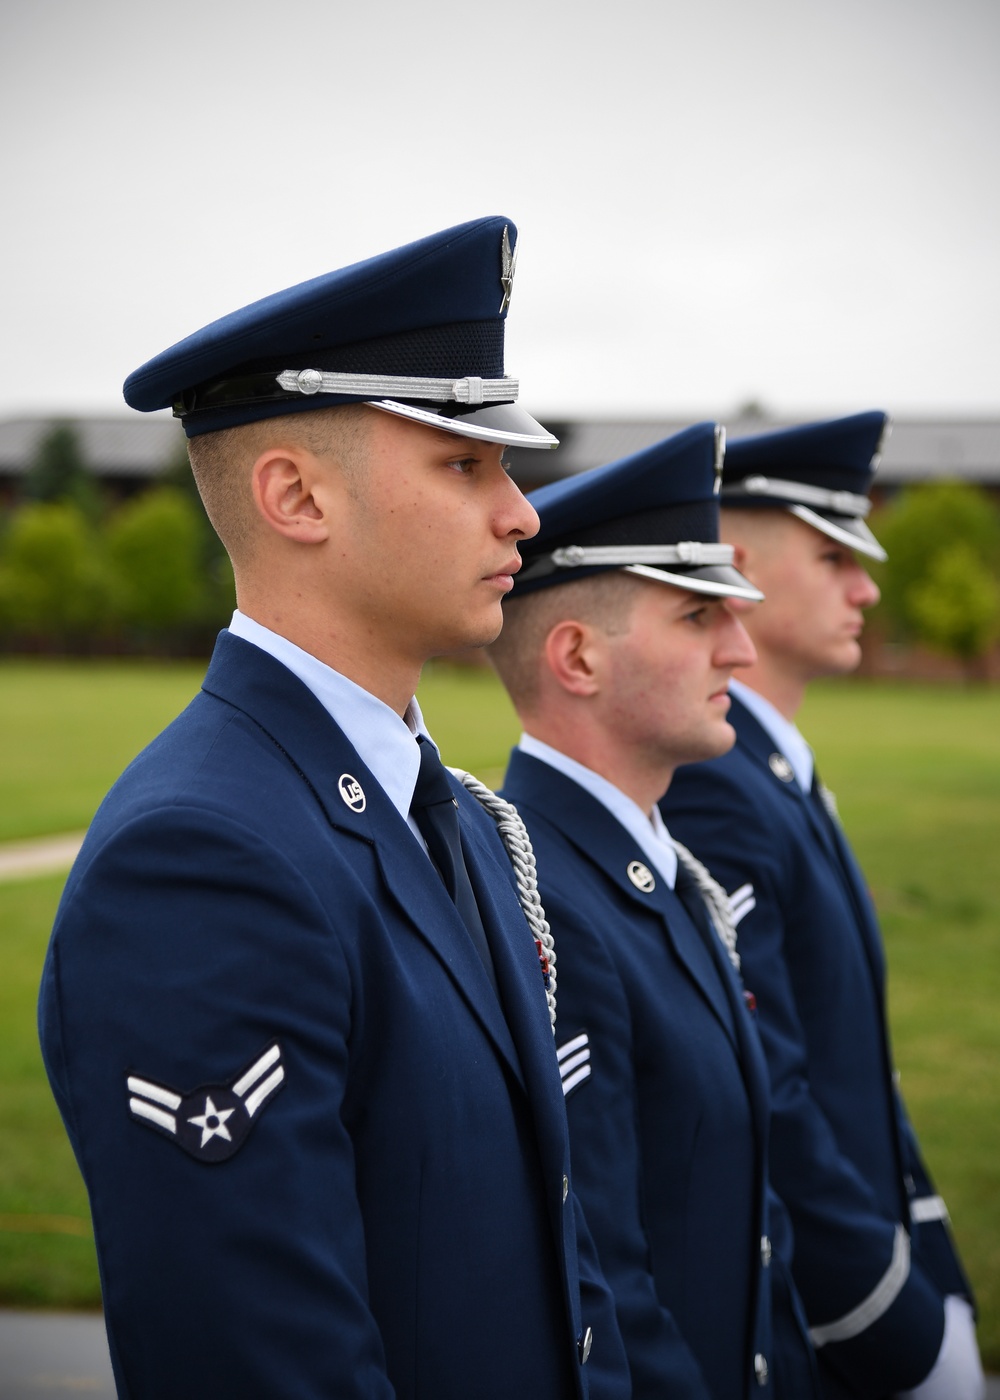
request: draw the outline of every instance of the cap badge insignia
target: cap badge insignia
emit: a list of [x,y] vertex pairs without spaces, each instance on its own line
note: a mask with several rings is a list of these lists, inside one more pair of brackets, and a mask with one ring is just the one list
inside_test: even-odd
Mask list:
[[357,813],[363,812],[366,807],[366,797],[360,784],[352,775],[345,773],[340,776],[338,784],[338,790],[342,799],[351,810]]
[[498,314],[502,316],[509,306],[517,257],[516,246],[512,249],[509,238],[508,226],[504,226],[501,248],[501,284],[503,291],[503,296]]
[[768,760],[769,767],[773,774],[782,782],[789,783],[794,780],[794,771],[791,764],[782,754],[776,752],[771,754]]
[[650,893],[655,887],[655,880],[653,874],[645,864],[640,861],[636,860],[629,863],[626,873],[629,879],[636,888],[644,893]]
[[286,1080],[279,1045],[275,1042],[235,1079],[228,1083],[205,1085],[185,1095],[165,1085],[133,1075],[127,1076],[128,1104],[131,1115],[139,1122],[160,1132],[197,1160],[208,1163],[222,1162],[233,1156],[244,1144],[260,1110],[278,1091]]
[[719,496],[722,488],[723,472],[726,443],[726,431],[724,426],[716,424],[714,443],[714,477],[713,494]]

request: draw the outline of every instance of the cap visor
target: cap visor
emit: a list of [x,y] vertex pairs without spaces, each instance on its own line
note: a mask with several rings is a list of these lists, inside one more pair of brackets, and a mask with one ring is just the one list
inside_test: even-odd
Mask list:
[[451,433],[469,438],[525,448],[552,449],[560,441],[517,404],[500,404],[456,410],[455,405],[439,408],[390,400],[370,400],[369,406]]
[[730,597],[759,602],[765,596],[736,569],[730,565],[719,565],[699,567],[688,570],[675,570],[644,565],[626,565],[623,571],[690,591],[716,597]]
[[828,515],[799,504],[787,507],[791,513],[829,537],[881,563],[887,559],[887,555],[864,520],[855,516]]

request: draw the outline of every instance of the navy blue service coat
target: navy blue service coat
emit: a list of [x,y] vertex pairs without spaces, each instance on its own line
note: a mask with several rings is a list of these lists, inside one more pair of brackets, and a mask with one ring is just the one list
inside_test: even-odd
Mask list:
[[661,809],[671,829],[749,909],[738,926],[744,981],[757,998],[761,1034],[772,1078],[771,1180],[792,1215],[795,1237],[794,1271],[832,1394],[877,1397],[914,1386],[928,1373],[943,1339],[943,1295],[970,1291],[943,1220],[940,1207],[894,1082],[885,1012],[885,966],[878,925],[866,885],[838,823],[827,813],[818,794],[805,795],[775,750],[773,740],[735,696],[729,717],[739,736],[734,750],[719,759],[678,769]]
[[[46,1065],[90,1193],[114,1369],[121,1397],[316,1400],[387,1397],[458,1400],[626,1395],[629,1382],[612,1309],[569,1187],[567,1123],[538,959],[492,822],[456,783],[462,828],[506,1014],[444,887],[420,846],[329,715],[301,682],[265,652],[223,632],[200,696],[127,770],[98,812],[66,888],[45,967],[39,1018]],[[586,1327],[595,1333],[590,1363],[580,1365]]]
[[[540,894],[554,934],[557,959],[558,1032],[576,1183],[617,1307],[637,1400],[667,1397],[730,1400],[769,1395],[805,1400],[814,1393],[814,1365],[784,1259],[788,1244],[782,1223],[769,1223],[767,1180],[768,1093],[766,1064],[735,973],[696,893],[688,909],[658,875],[648,891],[635,886],[626,871],[644,855],[614,816],[579,784],[536,758],[514,750],[502,794],[516,805],[528,828],[537,857]],[[777,1301],[779,1340],[772,1335],[771,1296]]]

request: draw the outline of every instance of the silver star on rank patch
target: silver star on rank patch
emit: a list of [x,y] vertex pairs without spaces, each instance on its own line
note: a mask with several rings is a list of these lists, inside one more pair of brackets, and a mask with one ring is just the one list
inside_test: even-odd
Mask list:
[[202,1129],[201,1145],[202,1149],[216,1135],[221,1136],[228,1141],[232,1140],[230,1132],[225,1125],[228,1118],[232,1116],[234,1109],[217,1110],[210,1095],[206,1095],[204,1112],[200,1115],[189,1117],[187,1121]]
[[509,306],[516,263],[516,246],[512,249],[510,244],[508,227],[504,226],[501,249],[501,283],[503,290],[503,297],[498,314],[502,315]]

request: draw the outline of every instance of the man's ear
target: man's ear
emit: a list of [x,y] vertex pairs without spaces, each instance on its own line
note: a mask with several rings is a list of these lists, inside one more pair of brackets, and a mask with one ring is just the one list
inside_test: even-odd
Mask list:
[[733,566],[742,572],[747,564],[749,556],[748,549],[744,544],[731,540],[730,542],[733,548]]
[[544,648],[545,664],[557,684],[568,693],[583,698],[596,694],[600,687],[601,656],[600,633],[588,624],[567,618],[557,624],[549,631]]
[[252,475],[252,490],[257,510],[269,527],[287,539],[306,544],[317,544],[325,541],[329,534],[327,513],[329,508],[326,487],[326,479],[319,469],[319,463],[313,454],[301,448],[286,446],[264,450],[254,464]]

